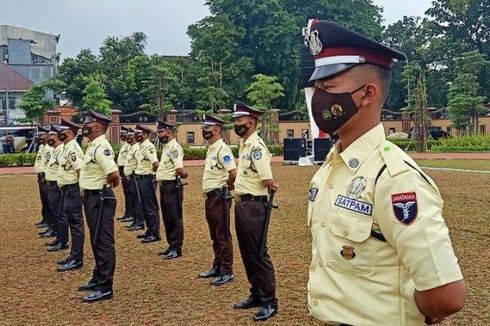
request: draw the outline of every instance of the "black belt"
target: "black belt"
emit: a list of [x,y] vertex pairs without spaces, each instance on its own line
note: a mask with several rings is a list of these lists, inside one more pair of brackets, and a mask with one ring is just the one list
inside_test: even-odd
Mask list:
[[216,189],[210,191],[206,193],[205,193],[208,199],[220,196],[222,195],[222,191],[224,191],[220,188]]
[[152,174],[142,175],[137,175],[136,173],[135,178],[140,180],[145,179],[152,178],[153,176]]
[[65,185],[59,188],[63,191],[65,191],[71,188],[78,187],[78,183],[74,183],[76,184],[71,184]]
[[175,184],[177,181],[177,179],[173,180],[162,180],[162,182],[164,185],[167,184]]
[[47,181],[47,184],[51,186],[52,185],[56,185],[57,187],[57,181]]
[[267,203],[268,199],[268,197],[266,196],[255,196],[248,194],[244,194],[246,195],[240,195],[239,197],[239,201],[242,202],[256,202]]
[[42,171],[41,173],[37,173],[38,178],[39,177],[44,178],[45,175]]
[[95,190],[91,190],[85,189],[84,192],[84,196],[89,196],[100,195],[101,191],[101,189]]

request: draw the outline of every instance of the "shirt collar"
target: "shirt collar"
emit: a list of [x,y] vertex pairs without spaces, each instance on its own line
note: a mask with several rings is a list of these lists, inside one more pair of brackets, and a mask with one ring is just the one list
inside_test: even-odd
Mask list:
[[217,141],[210,145],[209,144],[209,149],[212,150],[213,150],[220,146],[220,145],[223,141],[220,137]]
[[254,131],[247,139],[244,143],[243,139],[241,140],[241,144],[245,145],[243,146],[248,146],[254,143],[258,137],[257,131]]
[[166,145],[164,146],[167,148],[172,147],[176,142],[176,138],[171,139],[173,140],[168,141]]
[[99,145],[100,144],[105,140],[106,140],[106,137],[104,133],[103,135],[101,135],[94,139],[91,144],[95,145]]
[[379,124],[367,132],[357,139],[344,150],[340,154],[340,142],[337,143],[334,148],[327,157],[328,162],[329,161],[338,154],[344,162],[349,168],[354,175],[370,153],[372,153],[385,139],[385,134],[383,126],[380,122]]

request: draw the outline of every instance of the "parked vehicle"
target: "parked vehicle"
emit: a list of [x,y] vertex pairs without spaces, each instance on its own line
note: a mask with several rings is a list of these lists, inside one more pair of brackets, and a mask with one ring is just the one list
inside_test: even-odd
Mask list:
[[[0,127],[0,141],[4,141],[8,133],[14,136],[14,152],[18,153],[21,152],[31,152],[35,150],[35,144],[32,143],[36,130],[36,126],[9,126],[7,127]],[[0,153],[3,153],[3,146],[0,146]]]
[[[430,137],[435,140],[437,140],[441,138],[446,138],[450,137],[449,133],[441,129],[443,128],[436,126],[429,126],[427,131],[429,136]],[[408,138],[412,138],[413,137],[414,127],[413,127],[409,130],[408,134]]]

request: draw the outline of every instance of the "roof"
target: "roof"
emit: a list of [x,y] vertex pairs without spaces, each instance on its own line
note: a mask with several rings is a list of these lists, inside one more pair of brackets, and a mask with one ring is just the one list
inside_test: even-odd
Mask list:
[[33,83],[28,79],[16,71],[8,65],[0,62],[0,90],[3,90],[7,89],[13,91],[26,91],[31,88]]

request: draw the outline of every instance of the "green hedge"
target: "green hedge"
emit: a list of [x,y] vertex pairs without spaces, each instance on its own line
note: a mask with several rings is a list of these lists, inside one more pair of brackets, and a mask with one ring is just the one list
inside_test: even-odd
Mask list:
[[[415,140],[412,141],[408,139],[400,139],[396,140],[396,139],[389,140],[402,149],[408,151],[416,151],[417,149],[417,144]],[[428,140],[427,143],[428,150],[431,150],[440,143],[440,141],[430,140]]]
[[433,147],[432,150],[440,152],[471,152],[490,151],[490,135],[474,135],[472,136],[462,136],[445,139],[441,139],[438,145]]
[[36,159],[36,153],[22,154],[18,153],[16,154],[1,154],[0,157],[0,167],[21,166],[33,166]]

